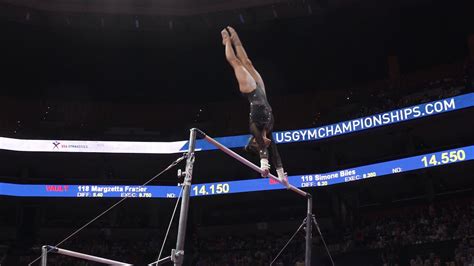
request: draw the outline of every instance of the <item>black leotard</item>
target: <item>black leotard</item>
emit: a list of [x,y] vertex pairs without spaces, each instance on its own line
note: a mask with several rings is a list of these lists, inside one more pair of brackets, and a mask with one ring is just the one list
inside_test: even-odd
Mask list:
[[[271,142],[270,146],[272,153],[272,159],[276,169],[282,168],[282,162],[275,143],[273,139],[272,134],[274,119],[272,112],[272,109],[268,102],[264,89],[257,85],[256,89],[252,92],[243,94],[248,98],[250,105],[250,126],[250,131],[252,136],[249,140],[249,142],[246,146],[246,150],[250,151],[253,150],[258,151],[261,159],[265,158],[268,159],[268,149],[264,147],[262,135],[262,130],[266,130],[267,135]],[[257,145],[255,147],[253,140],[255,140]]]
[[272,109],[268,102],[265,92],[258,84],[255,90],[249,93],[242,93],[247,97],[250,104],[250,124],[254,123],[260,128],[266,128],[271,130],[273,118]]

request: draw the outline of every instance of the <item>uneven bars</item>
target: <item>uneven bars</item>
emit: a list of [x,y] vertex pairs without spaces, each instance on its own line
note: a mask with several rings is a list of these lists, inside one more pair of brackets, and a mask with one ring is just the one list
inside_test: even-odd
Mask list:
[[[240,162],[244,164],[253,170],[263,175],[264,171],[254,164],[238,154],[226,147],[209,136],[200,130],[198,129],[194,129],[202,135],[204,139],[218,148],[230,156],[236,159]],[[307,197],[311,197],[311,195],[300,189],[282,180],[270,173],[269,172],[268,176],[286,187],[286,188],[295,192],[302,196]]]
[[103,258],[85,254],[56,247],[52,246],[43,246],[43,248],[45,248],[51,252],[68,256],[96,262],[111,265],[133,265],[127,263],[111,260]]

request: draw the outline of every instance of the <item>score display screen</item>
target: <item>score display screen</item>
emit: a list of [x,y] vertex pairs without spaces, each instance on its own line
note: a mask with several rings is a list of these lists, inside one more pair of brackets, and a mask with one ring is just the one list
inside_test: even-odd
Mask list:
[[[474,159],[474,145],[431,153],[384,162],[319,174],[312,174],[289,176],[288,179],[291,184],[298,188],[327,186],[355,181],[404,172],[456,163]],[[86,198],[117,198],[122,197],[145,198],[175,198],[180,195],[181,186],[151,186],[129,185],[74,185],[22,184],[0,183],[0,195],[23,197],[63,197]],[[285,189],[284,186],[268,178],[260,178],[235,181],[195,184],[191,188],[191,196],[206,196]],[[199,177],[193,177],[194,180],[199,180]]]

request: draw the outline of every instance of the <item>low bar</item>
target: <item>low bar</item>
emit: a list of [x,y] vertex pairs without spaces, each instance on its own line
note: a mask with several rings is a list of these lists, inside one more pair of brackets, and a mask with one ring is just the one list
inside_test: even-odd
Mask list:
[[[214,145],[221,150],[230,156],[236,159],[240,162],[244,164],[255,171],[263,175],[263,171],[257,166],[243,157],[226,147],[209,136],[203,132],[199,130],[197,131],[202,135],[205,140]],[[278,178],[270,173],[269,172],[269,177],[277,181],[288,189],[301,195],[301,196],[308,197],[311,195],[302,190],[288,183],[284,183]]]
[[111,265],[133,265],[127,263],[111,260],[95,256],[85,254],[56,247],[52,246],[43,246],[43,250],[46,249],[50,251],[48,252],[53,252],[59,254],[68,256],[96,262]]

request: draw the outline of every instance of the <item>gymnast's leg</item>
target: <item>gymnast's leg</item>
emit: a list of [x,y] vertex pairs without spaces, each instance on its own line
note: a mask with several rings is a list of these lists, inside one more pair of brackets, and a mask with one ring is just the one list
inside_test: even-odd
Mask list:
[[228,26],[227,29],[230,33],[230,37],[233,45],[234,45],[237,56],[242,63],[243,65],[253,78],[260,87],[264,89],[265,88],[263,80],[261,76],[258,72],[253,65],[246,52],[237,33],[234,28]]
[[243,93],[247,93],[251,92],[256,89],[256,82],[245,67],[243,65],[239,58],[235,54],[229,35],[225,28],[221,33],[223,41],[223,45],[225,46],[225,55],[228,62],[232,67],[237,80],[239,85],[239,90]]

